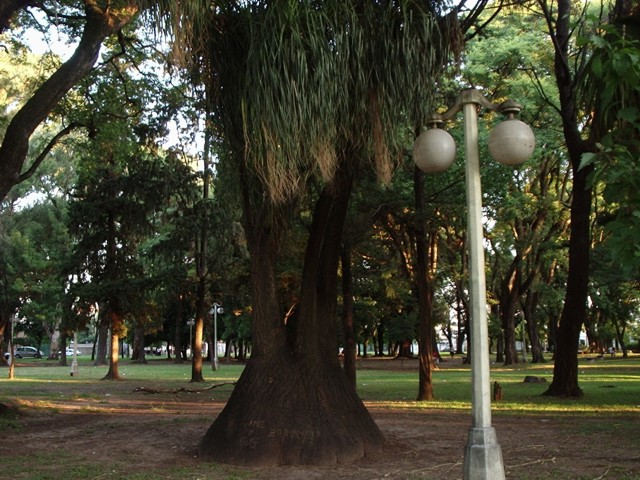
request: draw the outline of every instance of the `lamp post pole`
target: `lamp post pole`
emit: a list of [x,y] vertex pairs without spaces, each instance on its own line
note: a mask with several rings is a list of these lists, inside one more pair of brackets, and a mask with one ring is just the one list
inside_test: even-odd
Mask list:
[[223,309],[221,305],[214,301],[212,308],[212,312],[214,316],[213,335],[213,349],[212,353],[213,357],[212,358],[213,360],[212,367],[215,372],[219,369],[218,358],[218,349],[217,342],[218,344],[217,325],[217,317],[218,313],[223,313]]
[[[533,152],[535,137],[527,125],[513,118],[520,109],[519,105],[509,100],[499,105],[491,103],[475,89],[461,91],[455,104],[443,114],[433,114],[432,123],[435,127],[462,111],[463,116],[467,199],[467,232],[469,256],[471,324],[472,423],[464,457],[464,480],[504,480],[505,476],[501,449],[491,420],[489,342],[487,316],[485,267],[482,216],[482,195],[481,191],[477,109],[481,107],[506,114],[509,119],[494,129],[489,140],[489,150],[494,158],[505,165],[517,165],[525,161]],[[416,140],[413,150],[414,161],[418,167],[427,172],[445,171],[455,159],[455,143],[448,133],[436,127],[423,132]]]
[[77,331],[78,330],[74,331],[74,338],[73,357],[70,375],[73,376],[78,376],[79,373],[77,357]]
[[496,432],[491,423],[490,371],[486,295],[485,262],[483,239],[482,210],[482,200],[478,143],[477,114],[477,104],[470,99],[463,104],[467,200],[467,231],[469,254],[471,325],[472,403],[472,427],[469,432],[469,437],[464,456],[464,479],[475,479],[500,480],[505,478],[501,448],[497,440]]

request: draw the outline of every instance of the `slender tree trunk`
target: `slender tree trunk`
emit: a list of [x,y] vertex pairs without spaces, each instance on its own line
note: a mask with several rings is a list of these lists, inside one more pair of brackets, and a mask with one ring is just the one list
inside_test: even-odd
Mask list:
[[[384,320],[380,320],[377,327],[376,332],[376,338],[378,350],[378,355],[382,357],[386,354],[384,354],[384,346],[385,340],[384,336],[386,329],[386,325]],[[390,355],[391,353],[391,348],[387,348]]]
[[204,379],[202,369],[203,362],[202,349],[202,344],[204,324],[204,318],[206,314],[205,309],[205,298],[206,280],[204,275],[199,277],[196,302],[196,312],[195,329],[191,347],[192,349],[192,361],[191,382],[204,382]]
[[516,348],[515,318],[517,303],[519,296],[519,276],[517,266],[518,258],[515,258],[506,277],[502,283],[499,312],[504,335],[505,366],[519,363]]
[[[208,267],[207,262],[209,229],[208,226],[208,212],[202,212],[202,222],[196,249],[195,259],[198,282],[196,304],[195,333],[191,347],[193,353],[191,382],[203,382],[202,364],[203,364],[202,348],[204,328],[204,323],[206,316],[206,298]],[[212,131],[210,127],[211,117],[210,105],[207,98],[205,119],[208,129],[206,127],[203,161],[203,188],[202,195],[203,203],[206,207],[209,196],[209,192],[210,170],[209,166],[210,158],[209,154]]]
[[534,313],[537,302],[538,294],[531,289],[529,291],[525,298],[523,307],[523,311],[527,325],[527,330],[531,343],[532,363],[545,363],[543,352],[543,348],[538,331],[538,325]]
[[433,300],[434,290],[433,286],[435,269],[437,262],[437,234],[431,233],[428,244],[425,230],[424,205],[424,174],[418,167],[414,167],[414,188],[416,217],[415,234],[416,261],[415,270],[415,279],[419,320],[418,335],[419,379],[417,401],[433,400],[433,391],[432,372],[434,368],[433,351]]

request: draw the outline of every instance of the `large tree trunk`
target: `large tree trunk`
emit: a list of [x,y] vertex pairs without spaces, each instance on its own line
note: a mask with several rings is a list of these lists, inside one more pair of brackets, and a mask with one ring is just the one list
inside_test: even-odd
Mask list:
[[253,352],[226,406],[207,432],[200,445],[200,455],[206,459],[242,465],[315,464],[332,464],[349,462],[360,458],[381,446],[384,438],[343,372],[338,359],[336,338],[337,328],[336,314],[337,272],[341,233],[350,191],[351,178],[347,171],[340,170],[335,180],[324,189],[316,205],[304,263],[300,301],[295,314],[284,323],[278,300],[275,268],[278,234],[283,232],[281,226],[264,223],[270,219],[276,223],[278,215],[251,215],[245,202],[245,220],[251,256],[253,299]]
[[145,341],[144,337],[145,335],[145,331],[144,326],[137,324],[134,330],[134,336],[132,348],[131,360],[137,363],[147,363],[145,355]]
[[103,380],[120,380],[119,369],[119,340],[123,330],[124,324],[124,320],[119,305],[119,299],[113,298],[109,303],[109,313],[111,333],[110,338],[109,361],[109,368],[107,373],[103,378]]
[[107,353],[107,340],[109,336],[109,326],[108,322],[103,318],[99,325],[98,330],[96,335],[97,341],[95,345],[94,344],[95,356],[94,365],[97,366],[102,365],[106,365],[107,363],[106,357]]

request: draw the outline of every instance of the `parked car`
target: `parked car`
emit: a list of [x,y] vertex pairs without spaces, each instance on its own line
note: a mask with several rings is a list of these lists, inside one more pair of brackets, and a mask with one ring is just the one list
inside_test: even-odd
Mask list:
[[[14,351],[14,358],[28,358],[30,357],[35,358],[42,358],[44,354],[40,351],[34,347],[28,346],[17,346]],[[5,358],[9,358],[10,354],[8,352],[4,354]]]
[[[67,347],[65,350],[65,355],[68,357],[70,357],[74,355],[74,349],[72,348]],[[81,354],[82,353],[78,350],[75,351],[75,352],[77,356],[80,356]],[[63,352],[59,351],[58,352],[59,355]]]

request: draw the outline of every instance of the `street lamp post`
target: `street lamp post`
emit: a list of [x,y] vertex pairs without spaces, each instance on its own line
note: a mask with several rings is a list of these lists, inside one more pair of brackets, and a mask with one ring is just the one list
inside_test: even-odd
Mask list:
[[414,143],[413,156],[415,164],[425,172],[445,171],[455,161],[455,143],[450,135],[437,127],[461,111],[463,115],[466,168],[467,211],[467,231],[469,255],[471,318],[472,423],[464,457],[464,480],[503,480],[505,476],[501,450],[495,430],[491,424],[489,341],[488,335],[482,217],[482,204],[478,142],[477,111],[479,107],[505,114],[509,118],[494,129],[489,138],[489,149],[492,156],[502,164],[515,165],[523,163],[533,152],[535,138],[529,126],[514,118],[521,108],[518,104],[509,100],[497,105],[490,102],[474,89],[461,91],[455,104],[443,114],[434,114],[431,123],[434,128],[423,131]]
[[77,357],[77,331],[74,331],[74,338],[73,357],[70,375],[73,376],[78,376],[79,373]]
[[218,341],[217,330],[217,315],[224,313],[223,306],[214,301],[210,313],[214,315],[213,336],[213,345],[212,358],[213,360],[212,367],[214,371],[217,371],[219,367],[218,360],[218,351],[217,345]]
[[192,333],[192,329],[195,324],[195,320],[192,318],[187,321],[187,325],[189,326],[190,332],[190,338],[189,343],[190,355],[192,359],[193,357],[193,346]]

